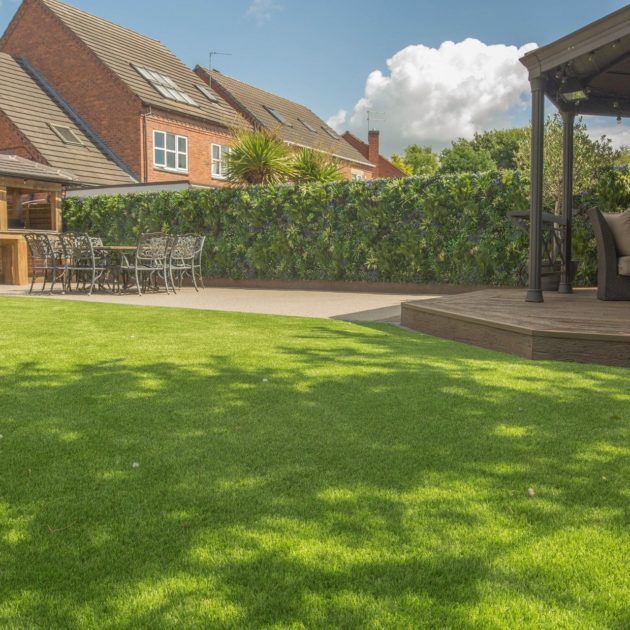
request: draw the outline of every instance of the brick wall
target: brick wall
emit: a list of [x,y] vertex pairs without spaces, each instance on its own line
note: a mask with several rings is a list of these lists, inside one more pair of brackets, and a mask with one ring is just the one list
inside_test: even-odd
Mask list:
[[141,123],[142,103],[108,68],[104,66],[83,42],[78,38],[49,10],[37,0],[24,0],[13,21],[0,41],[0,50],[17,57],[24,56],[38,69],[62,96],[104,139],[138,176],[142,174]]
[[[233,137],[227,130],[207,124],[202,121],[195,122],[191,119],[164,112],[155,112],[147,117],[148,176],[149,182],[188,180],[193,183],[216,186],[222,186],[227,183],[223,180],[211,178],[211,143],[232,145]],[[179,173],[155,167],[153,153],[153,130],[162,131],[188,137],[188,173]]]
[[46,164],[46,162],[30,143],[27,139],[23,137],[4,113],[0,111],[0,152],[15,154],[21,157]]
[[373,178],[374,176],[371,168],[354,163],[346,162],[341,162],[341,170],[345,178],[349,180],[353,179],[353,174],[362,175],[363,179],[368,180]]

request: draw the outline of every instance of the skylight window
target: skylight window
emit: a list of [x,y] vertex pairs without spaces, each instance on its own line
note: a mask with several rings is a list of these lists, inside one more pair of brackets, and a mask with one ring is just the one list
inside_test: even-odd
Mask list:
[[322,125],[322,129],[332,138],[336,140],[340,140],[340,137],[335,131],[328,127]]
[[305,128],[312,132],[313,132],[317,131],[306,121],[302,119],[299,119],[302,124],[303,124]]
[[219,99],[209,90],[204,86],[197,84],[196,85],[197,88],[210,102],[215,103],[219,103]]
[[78,136],[69,127],[65,126],[57,125],[50,123],[48,124],[53,131],[65,144],[76,145],[82,146],[82,143]]
[[265,106],[264,106],[267,111],[279,122],[284,125],[288,126],[292,126],[282,114],[277,110],[271,107]]
[[197,105],[195,101],[178,87],[176,83],[170,78],[155,71],[139,66],[132,64],[136,71],[144,78],[164,97],[178,102],[195,106]]

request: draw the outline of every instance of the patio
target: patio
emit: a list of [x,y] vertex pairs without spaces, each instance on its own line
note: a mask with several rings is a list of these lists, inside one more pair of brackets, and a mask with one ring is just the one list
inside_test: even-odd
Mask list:
[[[37,287],[31,298],[124,304],[131,305],[185,308],[207,310],[335,319],[354,321],[400,323],[401,301],[411,300],[416,301],[433,298],[436,294],[406,294],[344,292],[340,291],[274,290],[238,288],[206,288],[197,292],[192,288],[181,288],[176,295],[168,295],[164,292],[147,293],[140,296],[133,292],[118,294],[100,292],[89,295],[80,292],[47,294],[40,294]],[[18,286],[0,285],[0,296],[28,297],[28,286]]]

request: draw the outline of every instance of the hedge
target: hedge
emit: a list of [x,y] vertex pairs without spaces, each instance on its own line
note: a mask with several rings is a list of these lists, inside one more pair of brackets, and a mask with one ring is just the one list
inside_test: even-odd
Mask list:
[[[163,231],[171,233],[200,232],[208,235],[204,264],[206,276],[239,279],[331,280],[506,285],[519,285],[526,281],[527,235],[507,218],[508,211],[528,209],[528,181],[517,172],[503,171],[498,173],[460,174],[430,178],[411,178],[311,185],[208,189],[195,189],[167,193],[120,195],[65,200],[63,211],[65,229],[85,231],[102,236],[109,244],[134,242],[142,231]],[[582,260],[578,281],[592,283],[595,266],[593,237],[583,217],[577,216],[574,245]]]

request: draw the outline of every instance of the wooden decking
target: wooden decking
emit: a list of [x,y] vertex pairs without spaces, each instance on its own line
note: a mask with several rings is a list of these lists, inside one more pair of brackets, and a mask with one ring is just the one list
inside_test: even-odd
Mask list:
[[532,359],[552,359],[630,367],[630,302],[603,302],[596,299],[595,290],[587,289],[576,290],[571,296],[548,292],[544,294],[545,302],[541,304],[525,303],[525,290],[498,289],[477,291],[464,294],[447,296],[424,301],[403,303],[401,321],[406,327],[436,336],[459,341]]

